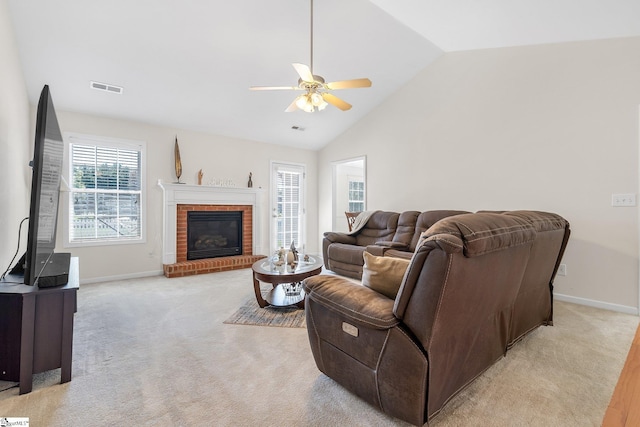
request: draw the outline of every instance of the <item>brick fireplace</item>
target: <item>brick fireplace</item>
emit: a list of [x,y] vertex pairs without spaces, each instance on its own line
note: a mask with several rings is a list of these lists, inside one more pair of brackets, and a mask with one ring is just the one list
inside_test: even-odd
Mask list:
[[[158,185],[163,189],[164,199],[163,262],[163,269],[166,277],[178,277],[237,269],[248,268],[256,261],[265,257],[257,254],[260,250],[259,215],[261,190],[237,188],[229,188],[163,183],[159,181]],[[193,260],[187,260],[187,218],[189,212],[240,212],[242,216],[242,254]]]

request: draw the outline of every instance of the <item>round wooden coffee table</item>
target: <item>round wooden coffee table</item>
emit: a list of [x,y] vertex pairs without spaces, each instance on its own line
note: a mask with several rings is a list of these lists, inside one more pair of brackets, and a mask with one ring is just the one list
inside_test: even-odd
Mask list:
[[[299,261],[295,268],[292,268],[288,265],[277,267],[267,258],[259,260],[252,265],[255,296],[260,307],[266,307],[267,305],[278,306],[288,306],[295,305],[303,309],[305,293],[302,287],[302,281],[306,278],[321,273],[323,262],[319,256],[310,256],[308,261]],[[260,281],[272,284],[272,288],[267,295],[263,298],[260,288]]]

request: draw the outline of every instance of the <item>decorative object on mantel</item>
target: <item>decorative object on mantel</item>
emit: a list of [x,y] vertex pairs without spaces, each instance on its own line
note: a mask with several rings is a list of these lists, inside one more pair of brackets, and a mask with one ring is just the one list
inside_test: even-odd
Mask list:
[[200,169],[198,173],[198,185],[202,185],[202,181],[203,175],[202,169]]
[[248,188],[252,188],[253,186],[252,178],[252,174],[250,171],[249,175],[248,184]]
[[182,165],[181,161],[179,145],[178,144],[177,136],[176,134],[175,140],[174,149],[175,171],[177,179],[177,184],[182,184],[184,183],[180,182],[180,178],[182,174]]

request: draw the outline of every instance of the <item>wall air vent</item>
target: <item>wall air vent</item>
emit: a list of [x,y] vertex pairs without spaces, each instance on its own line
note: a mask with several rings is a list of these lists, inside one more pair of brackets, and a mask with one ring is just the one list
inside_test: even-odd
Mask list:
[[109,84],[102,83],[91,81],[90,83],[90,87],[97,90],[104,91],[117,94],[122,94],[123,90],[123,88],[121,87]]

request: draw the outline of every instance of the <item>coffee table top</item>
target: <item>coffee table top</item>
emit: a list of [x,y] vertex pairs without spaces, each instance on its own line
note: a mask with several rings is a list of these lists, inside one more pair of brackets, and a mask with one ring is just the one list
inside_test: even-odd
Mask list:
[[321,269],[323,265],[322,257],[309,255],[309,261],[300,260],[293,269],[287,264],[278,267],[268,258],[261,259],[253,264],[252,268],[255,273],[266,276],[285,276],[283,277],[291,276],[293,282],[295,280],[295,276],[303,275],[308,276],[312,275],[315,270]]

